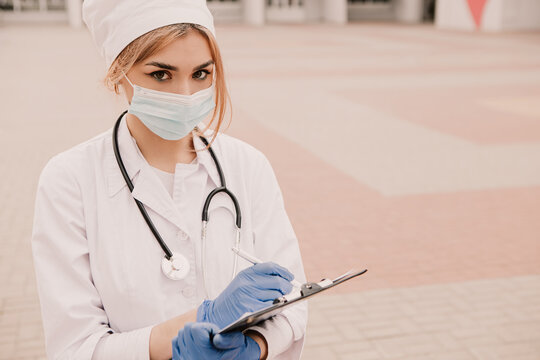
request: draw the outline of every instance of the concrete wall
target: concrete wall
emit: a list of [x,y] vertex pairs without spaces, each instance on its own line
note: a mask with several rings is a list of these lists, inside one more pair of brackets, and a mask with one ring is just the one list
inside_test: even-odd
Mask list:
[[[478,29],[484,31],[504,31],[525,30],[540,29],[540,0],[437,0],[436,13],[436,18],[435,22],[437,27],[443,29],[453,29],[473,31]],[[478,19],[478,24],[476,23],[468,2],[480,4],[485,3]]]
[[540,29],[540,0],[505,0],[502,7],[501,22],[500,30],[513,30],[536,29]]

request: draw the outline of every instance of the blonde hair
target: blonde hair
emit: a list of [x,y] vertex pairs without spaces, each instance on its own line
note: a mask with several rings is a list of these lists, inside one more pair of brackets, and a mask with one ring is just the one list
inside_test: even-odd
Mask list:
[[[221,127],[227,108],[227,104],[231,105],[230,96],[227,89],[224,75],[223,62],[216,40],[210,31],[204,27],[196,24],[186,23],[179,23],[166,26],[155,29],[139,37],[126,46],[113,62],[108,71],[104,80],[106,86],[117,94],[119,94],[119,82],[132,66],[144,60],[163,49],[175,40],[184,36],[193,30],[201,34],[208,42],[212,58],[214,62],[216,98],[216,105],[211,120],[204,130],[195,129],[201,135],[212,125],[217,117],[217,123],[214,129],[215,130],[210,143],[213,142]],[[229,124],[232,117],[232,111],[229,120]]]

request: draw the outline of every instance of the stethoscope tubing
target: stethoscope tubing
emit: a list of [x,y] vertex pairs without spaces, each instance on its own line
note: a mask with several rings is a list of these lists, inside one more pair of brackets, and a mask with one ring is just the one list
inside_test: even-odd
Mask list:
[[237,228],[241,228],[241,213],[239,205],[237,200],[233,193],[227,188],[222,186],[215,189],[211,191],[207,198],[203,207],[202,220],[208,222],[209,220],[208,209],[211,201],[214,196],[221,192],[225,192],[229,196],[233,202],[235,208],[236,216],[236,221],[235,221]]
[[[234,205],[236,218],[235,221],[236,227],[235,248],[239,248],[240,243],[241,223],[242,222],[241,211],[237,198],[226,186],[225,178],[219,161],[213,150],[205,137],[200,136],[200,138],[206,146],[215,164],[220,180],[220,186],[210,192],[205,201],[202,212],[202,230],[201,235],[202,245],[202,256],[203,280],[205,283],[205,290],[207,281],[205,271],[206,236],[207,224],[209,220],[209,216],[208,212],[210,204],[214,196],[222,192],[226,193],[230,198]],[[114,126],[112,139],[114,152],[118,165],[126,184],[132,193],[134,189],[134,186],[128,174],[119,151],[118,138],[118,131],[121,120],[127,112],[127,110],[120,114]],[[172,258],[173,254],[159,233],[147,212],[143,204],[138,200],[133,197],[144,219],[152,233],[165,253],[165,257],[168,261]],[[233,268],[233,278],[236,274],[238,257],[235,256]]]
[[[118,132],[119,126],[123,117],[127,112],[127,109],[119,116],[114,127],[113,132],[113,147],[116,159],[118,163],[121,172],[130,191],[133,192],[134,186],[128,174],[120,154],[118,143]],[[148,214],[144,206],[140,201],[133,197],[146,223],[166,255],[165,255],[168,261],[173,255],[171,251],[162,238],[159,232],[156,228]]]

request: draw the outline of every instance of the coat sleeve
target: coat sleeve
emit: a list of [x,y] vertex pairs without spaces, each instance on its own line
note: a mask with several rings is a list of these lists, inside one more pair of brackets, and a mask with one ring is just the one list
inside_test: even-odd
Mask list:
[[114,359],[123,358],[149,360],[149,338],[152,326],[122,333],[116,333],[111,329],[98,292],[94,285],[90,268],[90,260],[85,228],[84,211],[81,189],[75,177],[68,169],[68,165],[60,155],[50,160],[42,172],[37,189],[32,240],[32,250],[45,337],[47,357],[51,359]]
[[[297,239],[284,207],[284,203],[281,191],[271,165],[263,154],[259,153],[257,171],[254,176],[252,200],[252,226],[254,238],[256,256],[265,261],[272,261],[286,268],[294,274],[296,279],[302,283],[306,280]],[[261,333],[268,342],[268,359],[299,359],[302,350],[307,322],[307,302],[303,302],[284,311],[280,314],[251,329]]]

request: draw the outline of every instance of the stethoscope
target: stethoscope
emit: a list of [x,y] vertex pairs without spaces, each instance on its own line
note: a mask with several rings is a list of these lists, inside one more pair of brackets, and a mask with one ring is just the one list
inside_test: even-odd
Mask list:
[[[227,194],[234,204],[236,215],[236,225],[235,248],[239,250],[241,229],[241,213],[238,201],[234,194],[227,187],[221,166],[212,148],[210,147],[206,138],[200,136],[200,138],[206,146],[215,164],[220,180],[220,186],[210,192],[205,201],[202,212],[201,255],[203,278],[205,290],[207,283],[205,268],[206,262],[206,240],[207,226],[209,219],[208,212],[209,206],[214,196],[222,192]],[[190,264],[186,257],[179,253],[172,252],[166,244],[150,218],[143,204],[135,198],[133,198],[149,228],[165,253],[161,266],[164,274],[171,280],[181,280],[185,278],[189,272],[190,268]],[[121,120],[127,112],[127,109],[118,118],[114,127],[112,141],[116,159],[121,172],[130,191],[133,192],[134,186],[129,177],[120,154],[118,143],[118,131]],[[233,271],[231,279],[236,275],[238,259],[236,254],[234,260]]]

